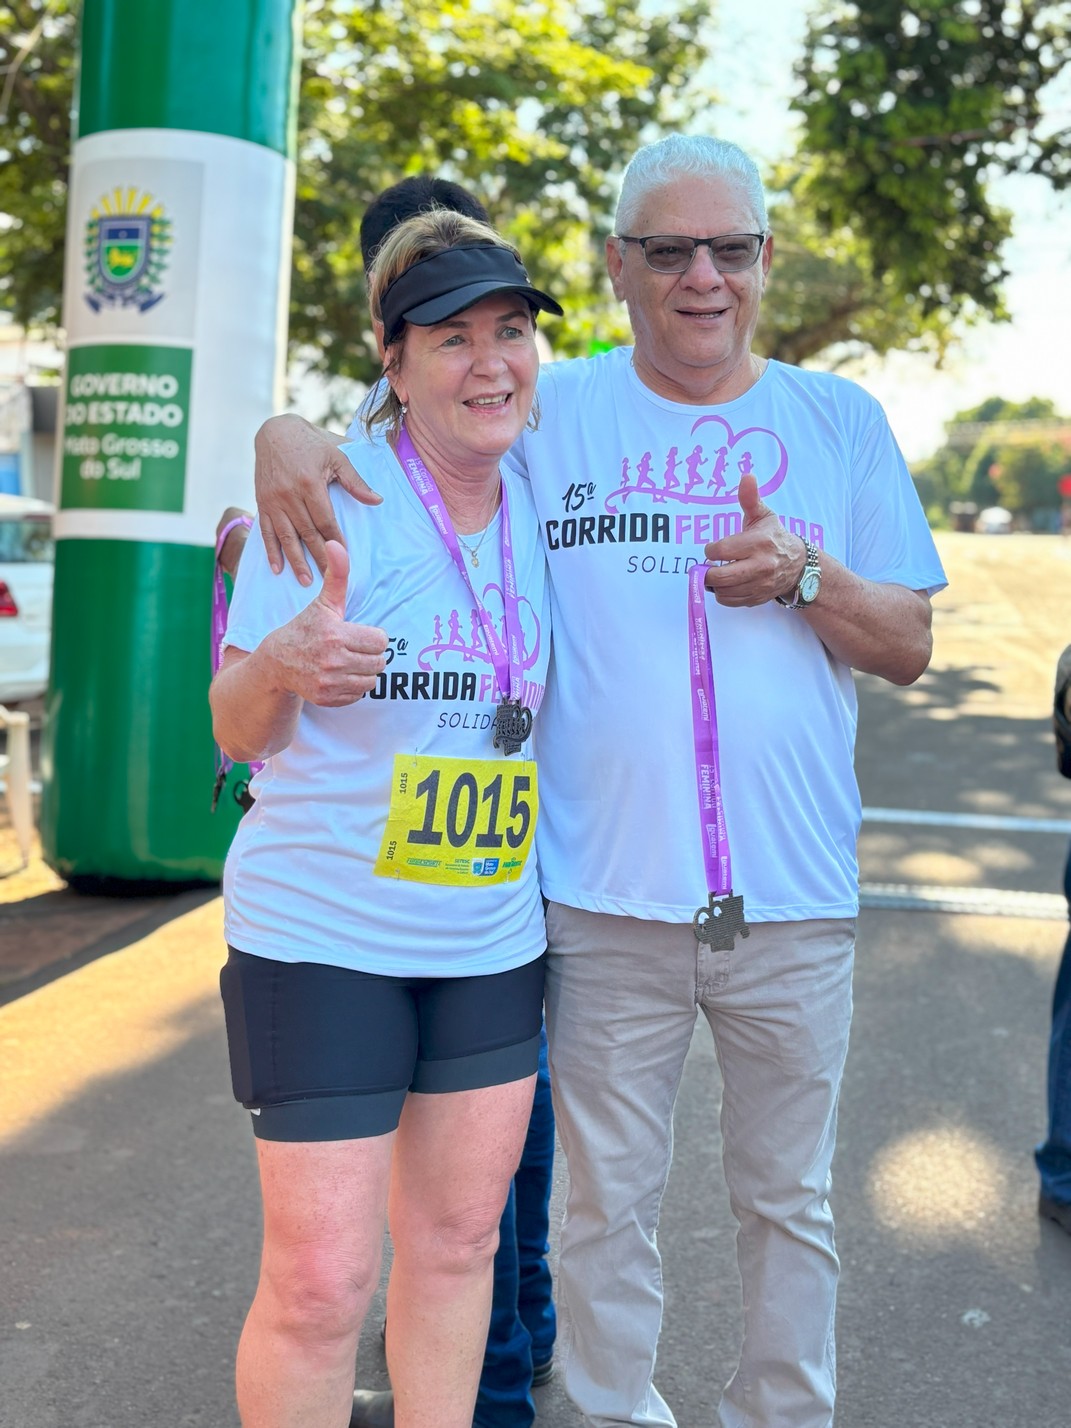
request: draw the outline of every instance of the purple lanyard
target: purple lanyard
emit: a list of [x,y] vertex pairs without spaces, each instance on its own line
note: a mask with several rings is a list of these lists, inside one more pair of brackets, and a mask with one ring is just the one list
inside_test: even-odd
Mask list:
[[696,910],[692,924],[699,941],[709,943],[713,950],[732,950],[736,931],[747,937],[750,931],[745,922],[742,895],[733,895],[730,848],[725,822],[720,773],[718,730],[712,664],[705,604],[705,576],[707,565],[700,564],[690,570],[688,608],[691,698],[695,765],[705,875],[709,893],[707,905]]
[[212,604],[212,638],[211,665],[213,677],[218,672],[222,662],[222,646],[227,624],[228,608],[226,588],[220,558],[224,544],[232,531],[239,526],[251,528],[253,519],[248,516],[239,516],[227,523],[219,532],[216,541]]
[[495,672],[501,698],[519,704],[522,687],[523,646],[515,566],[512,548],[507,489],[504,480],[501,485],[501,542],[503,569],[503,594],[506,641],[504,645],[491,617],[473,587],[453,524],[434,479],[417,453],[404,423],[399,432],[397,447],[400,462],[414,490],[431,517],[475,604]]
[[[227,523],[219,532],[216,542],[211,619],[211,667],[213,678],[218,672],[223,658],[223,642],[227,628],[228,604],[224,575],[220,563],[220,556],[227,537],[237,526],[252,527],[252,519],[248,516],[239,516]],[[211,807],[214,813],[221,791],[234,762],[216,745],[215,750],[215,763],[216,775]],[[242,781],[235,788],[235,798],[244,808],[248,793],[248,785]],[[265,766],[263,762],[253,761],[248,765],[251,777]]]

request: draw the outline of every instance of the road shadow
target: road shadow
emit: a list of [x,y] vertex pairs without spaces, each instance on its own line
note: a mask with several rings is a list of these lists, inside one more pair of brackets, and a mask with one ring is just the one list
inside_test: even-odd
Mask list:
[[978,693],[1000,694],[1000,686],[984,672],[944,669],[927,672],[915,685],[902,689],[870,676],[858,676],[860,745],[865,739],[866,757],[856,760],[864,805],[1038,818],[1068,818],[1067,784],[1056,773],[1051,711],[1040,709],[1037,718],[1011,717],[995,708],[991,715],[980,711]]
[[219,896],[218,886],[203,886],[177,894],[173,892],[150,897],[110,897],[86,895],[69,888],[54,889],[0,905],[0,1008],[97,959],[118,951],[146,937],[172,921]]
[[[1067,1428],[1067,1387],[1071,1358],[1066,1329],[1071,1290],[1071,1237],[1038,1218],[1033,1146],[1044,1133],[1044,1083],[1052,977],[1066,930],[1057,924],[912,912],[864,912],[860,918],[853,1034],[842,1098],[832,1197],[842,1271],[838,1318],[839,1420],[852,1428],[1029,1428]],[[699,1025],[677,1106],[674,1162],[661,1219],[667,1303],[657,1380],[683,1425],[712,1422],[722,1384],[734,1368],[740,1337],[741,1313],[733,1222],[721,1170],[718,1107],[720,1080],[709,1032]]]

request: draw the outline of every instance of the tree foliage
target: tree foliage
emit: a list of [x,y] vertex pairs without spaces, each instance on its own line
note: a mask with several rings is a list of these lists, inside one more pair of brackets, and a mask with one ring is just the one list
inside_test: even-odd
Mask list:
[[828,360],[835,352],[847,360],[865,348],[877,352],[921,350],[942,354],[954,336],[955,324],[943,308],[925,313],[920,299],[899,290],[896,273],[875,271],[866,244],[850,229],[827,232],[809,204],[798,175],[783,170],[775,181],[775,192],[769,206],[770,223],[775,236],[775,261],[756,340],[765,355],[796,365],[823,352]]
[[387,0],[358,8],[345,0],[317,0],[306,7],[291,337],[329,371],[368,376],[367,320],[355,222],[381,188],[410,172],[429,171],[465,184],[482,198],[497,226],[517,243],[533,276],[564,302],[568,318],[553,323],[552,340],[561,353],[586,351],[593,337],[617,339],[628,329],[603,280],[602,238],[608,230],[614,187],[626,160],[650,131],[690,120],[694,103],[688,81],[703,52],[704,23],[710,7],[698,0],[681,0],[652,14],[633,0],[444,0]]
[[74,87],[78,0],[12,0],[0,4],[0,308],[6,309],[22,327],[47,327],[58,321],[62,295],[67,179],[70,145],[70,114]]
[[1060,504],[1057,480],[1071,469],[1070,452],[1062,443],[1053,440],[1002,445],[998,448],[991,471],[1002,505],[1011,511],[1032,516],[1037,512],[1055,510]]
[[[803,86],[795,105],[803,120],[802,143],[784,187],[790,201],[788,219],[805,234],[808,255],[825,260],[825,276],[835,286],[840,273],[847,281],[838,306],[829,310],[825,335],[886,349],[901,322],[914,338],[940,350],[958,322],[1005,316],[1000,287],[1006,275],[1001,252],[1011,221],[993,202],[987,184],[997,175],[1018,172],[1041,174],[1059,188],[1071,182],[1071,127],[1043,123],[1044,87],[1065,69],[1071,54],[1071,9],[1064,3],[993,0],[864,0],[816,7],[797,74]],[[790,309],[778,317],[777,337],[787,342],[807,325]]]
[[1060,417],[1051,399],[1034,397],[1018,403],[993,396],[971,408],[957,413],[946,426],[946,441],[933,457],[917,466],[913,473],[925,506],[946,511],[954,501],[967,501],[979,508],[999,504],[1021,517],[1054,510],[1060,504],[1056,480],[1071,470],[1071,421]]
[[[634,147],[668,128],[702,129],[710,92],[696,93],[694,76],[717,44],[705,0],[418,0],[307,0],[299,117],[298,177],[290,333],[303,361],[323,371],[366,378],[372,370],[358,242],[359,217],[374,194],[406,173],[430,170],[470,185],[522,251],[536,280],[564,298],[568,316],[547,328],[559,352],[572,353],[627,336],[625,314],[610,296],[601,257],[619,171]],[[825,353],[921,348],[941,353],[963,322],[1002,316],[1003,245],[1011,220],[993,204],[987,185],[997,173],[1039,173],[1061,186],[1071,181],[1069,130],[1043,129],[1043,88],[1068,62],[1071,13],[1066,5],[990,0],[863,0],[816,6],[799,68],[802,144],[774,177],[771,215],[778,248],[757,342],[763,352],[794,363]],[[23,326],[46,330],[59,319],[69,127],[77,48],[77,0],[0,0],[0,302]]]
[[[484,200],[496,224],[519,244],[534,276],[564,299],[570,318],[554,325],[554,344],[565,352],[585,351],[594,335],[615,340],[627,329],[603,279],[601,236],[608,230],[614,184],[630,154],[651,132],[690,121],[696,99],[688,84],[703,56],[709,6],[701,0],[678,0],[652,14],[632,0],[489,0],[307,0],[298,127],[298,168],[290,336],[308,364],[334,373],[367,378],[372,367],[357,226],[366,205],[383,187],[412,172],[429,171],[464,182]],[[23,326],[45,330],[58,322],[78,5],[70,0],[12,0],[0,4],[0,69],[6,73],[7,113],[0,120],[0,196],[0,286],[0,301]]]

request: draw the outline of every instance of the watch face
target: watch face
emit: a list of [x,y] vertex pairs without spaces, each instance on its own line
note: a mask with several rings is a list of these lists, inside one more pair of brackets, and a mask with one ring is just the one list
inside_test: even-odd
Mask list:
[[821,581],[821,573],[819,569],[812,567],[805,569],[799,583],[798,590],[800,604],[808,604],[813,602],[819,592]]

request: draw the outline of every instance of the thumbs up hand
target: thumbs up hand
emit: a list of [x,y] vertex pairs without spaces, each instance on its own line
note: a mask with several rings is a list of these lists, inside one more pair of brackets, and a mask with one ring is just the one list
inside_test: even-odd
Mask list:
[[336,541],[327,541],[325,548],[326,571],[322,588],[310,605],[264,641],[279,688],[321,707],[341,707],[357,701],[373,688],[380,672],[385,668],[386,634],[381,628],[347,623],[346,612],[350,561],[345,547]]
[[343,545],[334,541],[328,541],[325,546],[326,569],[324,575],[323,585],[316,599],[326,609],[332,612],[340,619],[345,619],[348,580],[350,563],[348,553]]
[[787,531],[776,514],[759,496],[757,478],[752,474],[741,477],[737,494],[742,516],[742,530],[705,546],[705,557],[708,562],[720,562],[707,571],[705,583],[721,605],[739,607],[756,606],[791,592],[799,581],[806,559],[806,547],[802,538]]
[[738,489],[738,499],[744,518],[744,529],[746,530],[769,517],[777,521],[776,515],[759,497],[757,477],[751,474],[741,477]]

